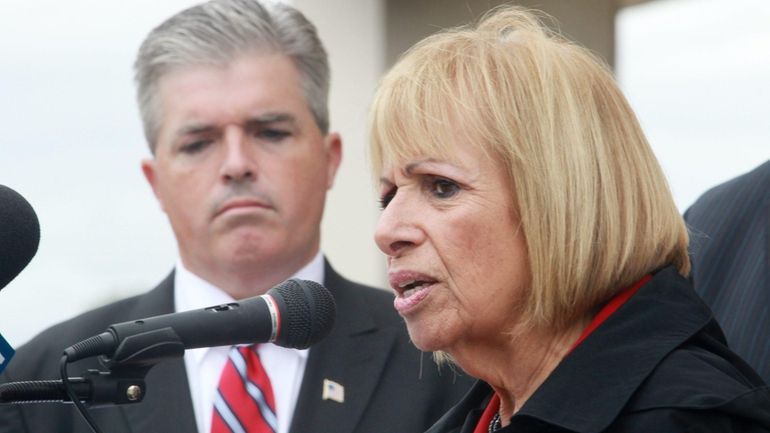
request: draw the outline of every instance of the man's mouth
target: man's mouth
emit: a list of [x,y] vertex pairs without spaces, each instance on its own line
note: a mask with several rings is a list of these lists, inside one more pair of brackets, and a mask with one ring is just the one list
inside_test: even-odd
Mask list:
[[215,217],[225,213],[229,211],[241,209],[260,208],[269,208],[266,204],[258,200],[254,199],[249,199],[246,198],[242,199],[237,199],[231,200],[227,202],[217,210]]

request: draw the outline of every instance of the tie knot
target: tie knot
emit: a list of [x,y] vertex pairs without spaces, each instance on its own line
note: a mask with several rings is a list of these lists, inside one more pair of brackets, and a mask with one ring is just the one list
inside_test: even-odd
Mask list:
[[249,354],[258,354],[257,350],[259,346],[259,344],[249,344],[251,345],[232,346],[231,351],[232,355],[232,351],[236,351],[240,352],[243,356],[249,356]]

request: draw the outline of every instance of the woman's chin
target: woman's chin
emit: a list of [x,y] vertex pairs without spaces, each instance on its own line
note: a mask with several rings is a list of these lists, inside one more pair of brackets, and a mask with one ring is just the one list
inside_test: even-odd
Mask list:
[[411,341],[417,348],[424,352],[431,352],[442,351],[446,349],[446,335],[441,335],[441,332],[431,332],[417,325],[410,325],[408,320],[407,323],[407,327]]

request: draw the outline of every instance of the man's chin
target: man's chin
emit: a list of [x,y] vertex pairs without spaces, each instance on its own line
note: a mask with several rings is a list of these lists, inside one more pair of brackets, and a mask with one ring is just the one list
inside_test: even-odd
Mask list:
[[220,252],[219,256],[226,260],[231,262],[250,261],[264,261],[280,254],[281,242],[263,231],[259,230],[239,229],[228,235],[226,241],[219,244],[217,248]]

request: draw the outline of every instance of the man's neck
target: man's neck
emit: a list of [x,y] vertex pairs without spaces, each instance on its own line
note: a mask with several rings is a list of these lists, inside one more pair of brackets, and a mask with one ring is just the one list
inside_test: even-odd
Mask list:
[[237,300],[260,295],[265,293],[271,288],[292,277],[315,281],[322,285],[324,277],[324,262],[323,255],[319,252],[308,262],[298,268],[288,269],[273,269],[269,272],[254,272],[260,269],[258,265],[248,266],[243,269],[232,269],[213,272],[207,272],[195,268],[191,269],[182,259],[177,261],[177,269],[179,275],[176,279],[176,283],[184,286],[203,287],[223,292],[233,299]]

